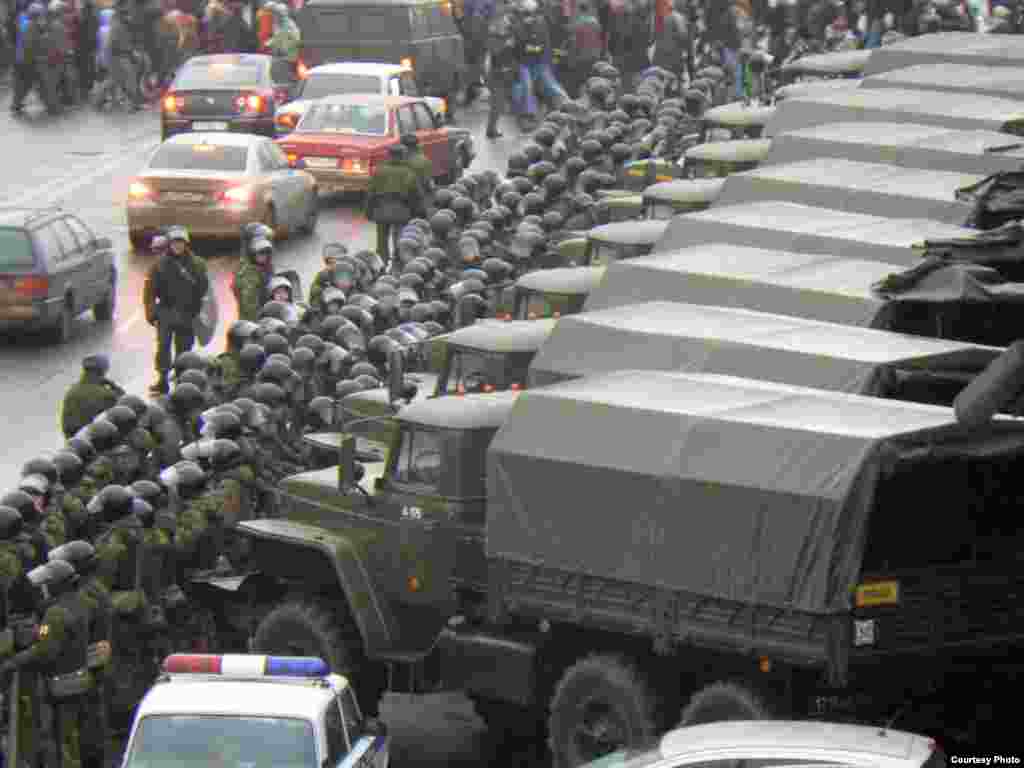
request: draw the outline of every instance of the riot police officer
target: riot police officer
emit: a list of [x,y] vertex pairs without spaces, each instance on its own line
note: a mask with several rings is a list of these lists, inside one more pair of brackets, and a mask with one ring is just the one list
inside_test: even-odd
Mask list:
[[424,214],[425,202],[421,184],[416,174],[409,166],[407,149],[400,143],[389,148],[388,160],[379,164],[368,188],[366,202],[367,218],[377,224],[377,249],[386,263],[390,261],[391,242],[406,223],[415,216]]
[[63,400],[61,412],[61,426],[65,437],[69,438],[92,421],[99,414],[116,404],[118,398],[126,394],[122,388],[107,377],[111,361],[104,355],[98,354],[86,357],[82,363],[82,376],[68,391]]

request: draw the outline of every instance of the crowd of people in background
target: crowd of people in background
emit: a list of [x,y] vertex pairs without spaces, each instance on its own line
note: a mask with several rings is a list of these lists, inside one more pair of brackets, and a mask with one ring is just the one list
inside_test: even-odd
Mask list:
[[14,90],[11,112],[20,113],[28,93],[35,89],[49,112],[56,113],[92,99],[97,107],[123,100],[131,109],[139,109],[160,94],[184,60],[201,53],[271,53],[297,63],[301,39],[289,5],[271,0],[249,3],[238,0],[125,0],[103,4],[90,0],[20,0],[2,5],[0,32],[0,57],[12,75]]

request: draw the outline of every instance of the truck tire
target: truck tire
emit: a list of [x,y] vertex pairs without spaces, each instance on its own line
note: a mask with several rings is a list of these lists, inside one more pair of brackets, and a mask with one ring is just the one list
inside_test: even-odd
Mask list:
[[625,748],[642,749],[650,746],[656,738],[655,707],[651,691],[632,663],[622,658],[604,655],[592,655],[578,661],[566,670],[556,688],[551,701],[548,725],[548,741],[552,756],[553,768],[574,768],[608,753]]
[[332,671],[348,676],[354,671],[352,650],[346,645],[341,625],[334,613],[314,603],[292,601],[283,603],[269,612],[259,624],[254,636],[254,651],[266,653],[299,656],[315,656],[327,662]]
[[767,719],[769,715],[768,710],[758,696],[745,687],[734,683],[724,682],[717,682],[707,686],[694,694],[682,712],[680,726],[687,726],[729,720],[754,720]]

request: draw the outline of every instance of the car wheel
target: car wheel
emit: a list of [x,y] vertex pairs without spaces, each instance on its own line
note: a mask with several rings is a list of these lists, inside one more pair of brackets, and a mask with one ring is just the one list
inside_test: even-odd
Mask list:
[[109,291],[103,299],[93,307],[94,318],[99,322],[109,322],[112,320],[116,306],[116,286],[112,284]]
[[318,194],[315,188],[312,193],[310,201],[307,208],[306,215],[302,229],[304,233],[311,236],[315,233],[319,215],[319,209]]
[[61,309],[60,314],[53,329],[53,340],[55,344],[63,344],[70,340],[73,332],[74,311],[71,298],[67,297]]
[[650,746],[655,739],[656,725],[654,717],[655,705],[651,690],[632,662],[615,656],[593,655],[578,661],[566,670],[552,697],[548,723],[549,743],[555,768],[573,768],[620,749],[640,749]]

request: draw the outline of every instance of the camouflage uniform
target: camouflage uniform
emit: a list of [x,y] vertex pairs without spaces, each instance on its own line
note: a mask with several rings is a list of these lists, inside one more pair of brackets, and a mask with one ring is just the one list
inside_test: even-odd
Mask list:
[[113,483],[115,474],[113,464],[109,458],[101,455],[88,464],[85,471],[85,475],[79,485],[80,497],[83,502],[87,504],[100,490]]
[[393,227],[396,234],[409,219],[424,212],[424,198],[421,184],[415,173],[409,166],[407,160],[390,160],[380,163],[368,186],[366,201],[367,218],[377,223],[377,250],[386,264],[390,261],[390,243]]
[[217,371],[216,382],[214,386],[216,397],[219,402],[228,402],[238,397],[242,384],[242,372],[238,352],[229,351],[221,354],[215,360]]
[[44,537],[49,549],[53,549],[67,542],[67,527],[63,509],[55,497],[51,497],[44,510],[44,514],[40,523],[40,530]]
[[249,258],[245,258],[234,275],[233,289],[238,305],[238,319],[254,322],[258,321],[260,310],[266,302],[266,276],[263,270]]
[[215,525],[221,511],[219,506],[221,499],[218,494],[207,491],[196,498],[188,500],[178,519],[178,525],[175,538],[175,548],[179,561],[179,566],[188,569],[206,570],[214,567],[217,555],[210,542],[211,525]]
[[431,162],[424,153],[420,147],[410,153],[407,162],[419,180],[424,198],[428,195],[433,193],[434,186],[433,167]]
[[[105,756],[108,745],[109,733],[108,713],[109,707],[106,684],[109,667],[109,662],[92,670],[96,683],[93,689],[85,696],[83,726],[81,737],[81,747],[84,768],[105,768]],[[112,595],[97,575],[93,575],[79,585],[79,593],[89,612],[89,643],[95,647],[100,643],[112,644],[114,613]]]
[[79,381],[70,388],[62,402],[61,424],[64,435],[69,438],[82,428],[88,425],[95,417],[116,404],[119,397],[125,392],[104,377],[85,372]]
[[[88,639],[88,608],[76,591],[68,591],[49,604],[44,614],[37,634],[38,640],[29,648],[20,652],[2,666],[7,669],[25,666],[34,668],[47,678],[69,674],[85,668]],[[62,768],[81,768],[80,731],[83,697],[78,695],[53,700],[54,718],[60,738],[60,764]],[[22,708],[31,712],[31,700]],[[24,680],[23,690],[29,686]]]

